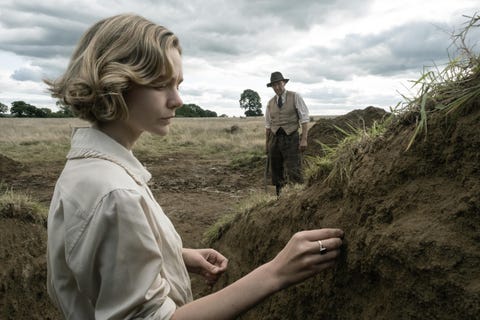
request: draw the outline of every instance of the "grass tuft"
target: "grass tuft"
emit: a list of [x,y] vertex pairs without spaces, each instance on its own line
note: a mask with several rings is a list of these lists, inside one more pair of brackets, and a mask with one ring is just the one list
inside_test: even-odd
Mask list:
[[353,173],[356,168],[355,166],[359,157],[365,153],[370,151],[374,142],[383,136],[391,122],[393,115],[382,122],[374,122],[370,128],[363,127],[357,128],[351,126],[349,131],[336,127],[338,131],[342,133],[345,137],[335,146],[322,145],[325,156],[314,156],[306,158],[306,165],[305,174],[308,182],[323,180],[330,185],[335,185],[340,183],[347,182],[351,179]]
[[[19,219],[19,220],[31,223],[46,225],[47,221],[48,209],[41,204],[35,201],[28,195],[17,192],[11,189],[6,189],[0,196],[0,217],[4,218]],[[0,186],[4,186],[1,183]]]
[[472,29],[480,27],[480,15],[475,14],[467,21],[466,26],[458,33],[452,33],[452,45],[456,50],[456,56],[450,57],[450,61],[443,70],[439,70],[435,65],[432,71],[425,69],[419,80],[413,81],[413,86],[418,88],[417,94],[415,98],[411,99],[406,98],[404,105],[400,107],[400,111],[406,116],[410,116],[411,111],[416,114],[416,124],[414,132],[406,149],[409,150],[419,135],[423,133],[426,139],[428,131],[427,122],[429,115],[435,112],[443,112],[447,115],[455,113],[466,107],[473,105],[480,97],[480,55],[474,52],[472,47],[469,47],[467,40]]

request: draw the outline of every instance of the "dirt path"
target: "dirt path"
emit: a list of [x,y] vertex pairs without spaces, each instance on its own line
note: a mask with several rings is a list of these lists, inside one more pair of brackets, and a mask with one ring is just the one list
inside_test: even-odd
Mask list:
[[241,171],[230,168],[229,163],[224,160],[199,158],[191,154],[175,154],[160,158],[141,159],[152,174],[150,186],[157,200],[174,224],[177,230],[182,237],[185,246],[197,248],[202,247],[202,241],[203,233],[223,215],[231,213],[242,199],[262,188],[262,180],[255,176],[254,172]]

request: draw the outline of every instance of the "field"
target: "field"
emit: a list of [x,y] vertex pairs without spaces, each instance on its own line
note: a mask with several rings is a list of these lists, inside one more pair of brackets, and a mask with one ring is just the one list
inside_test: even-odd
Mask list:
[[[205,220],[209,223],[225,213],[236,209],[234,205],[240,203],[241,199],[264,189],[263,166],[265,158],[264,152],[265,134],[262,118],[177,118],[172,125],[170,134],[166,137],[156,137],[145,133],[134,147],[134,152],[153,175],[151,188],[155,191],[160,203],[173,216],[181,217],[187,212],[197,215],[200,223]],[[30,196],[44,205],[48,205],[55,181],[65,163],[65,156],[69,149],[70,135],[73,127],[87,126],[88,123],[75,119],[0,119],[0,147],[3,165],[7,170],[2,170],[2,179],[6,187]],[[184,237],[189,245],[194,245],[188,233]]]
[[[198,246],[202,231],[219,217],[233,210],[240,200],[263,188],[263,174],[255,176],[260,168],[250,167],[248,162],[254,160],[255,165],[264,163],[257,160],[263,157],[264,143],[264,130],[261,118],[246,118],[197,119],[177,118],[172,126],[170,135],[165,138],[144,134],[133,150],[154,176],[151,186],[159,202],[175,222],[186,244],[190,246]],[[47,206],[53,190],[54,183],[62,168],[69,148],[69,140],[72,128],[78,126],[87,126],[87,123],[77,119],[0,119],[0,154],[11,161],[9,172],[1,171],[7,176],[2,178],[9,188],[25,194]],[[246,165],[245,170],[231,170],[235,164],[240,168]]]

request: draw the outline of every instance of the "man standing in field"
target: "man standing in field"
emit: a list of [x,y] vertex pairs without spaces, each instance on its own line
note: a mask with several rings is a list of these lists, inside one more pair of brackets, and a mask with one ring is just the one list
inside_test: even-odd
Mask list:
[[[277,196],[280,195],[281,188],[288,183],[303,183],[301,157],[301,153],[306,150],[309,118],[309,111],[302,97],[296,92],[285,90],[285,84],[290,80],[284,78],[280,72],[277,71],[272,73],[267,87],[272,87],[276,95],[268,101],[265,117],[266,137],[266,151],[270,159],[272,178],[272,184],[276,186],[276,190]],[[301,125],[302,131],[300,138],[298,130]]]

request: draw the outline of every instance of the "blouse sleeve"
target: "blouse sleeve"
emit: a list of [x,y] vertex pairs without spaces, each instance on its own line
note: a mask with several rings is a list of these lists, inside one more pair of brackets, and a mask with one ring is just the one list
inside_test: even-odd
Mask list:
[[175,303],[168,297],[170,286],[167,280],[162,277],[161,272],[163,261],[162,254],[159,249],[158,240],[153,231],[146,212],[149,208],[143,197],[135,191],[123,190],[115,190],[104,197],[95,209],[91,219],[72,251],[67,262],[76,276],[79,290],[86,293],[94,305],[95,319],[140,319],[144,318],[167,319],[172,315],[176,307]]

